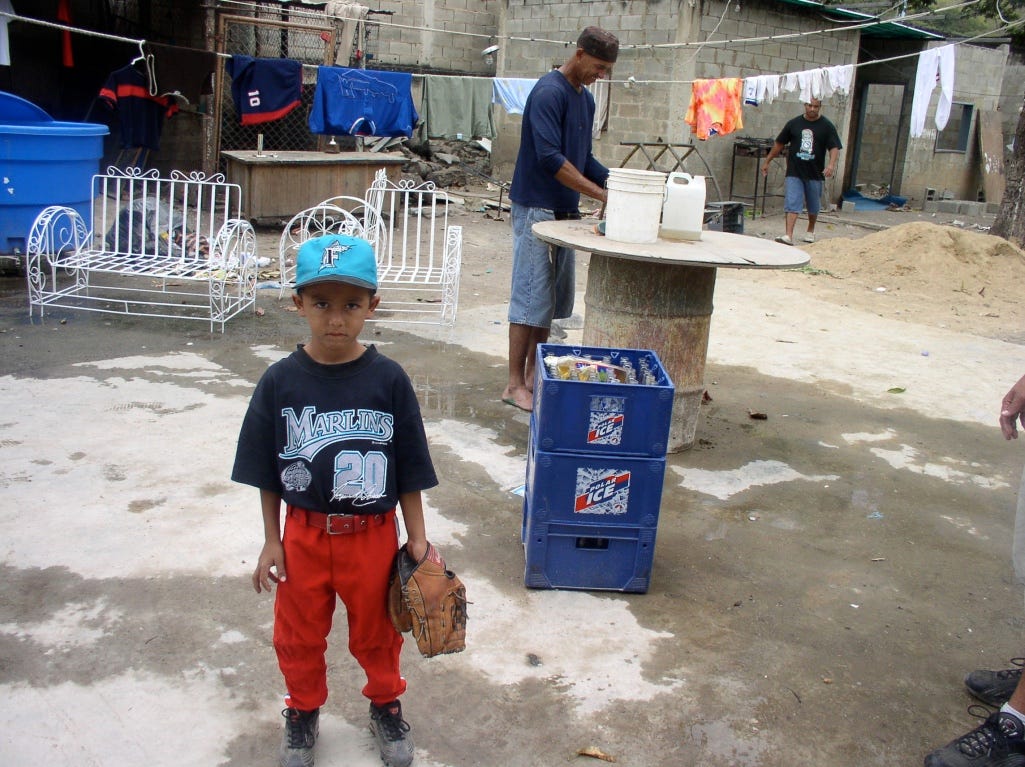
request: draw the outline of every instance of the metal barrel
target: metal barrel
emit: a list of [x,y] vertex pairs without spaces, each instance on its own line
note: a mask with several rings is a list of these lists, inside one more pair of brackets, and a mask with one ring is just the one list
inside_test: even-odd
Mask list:
[[587,346],[624,347],[654,350],[658,355],[676,388],[668,441],[668,452],[678,452],[689,449],[694,444],[704,390],[704,373],[713,303],[716,267],[657,263],[591,254],[589,262],[583,342]]

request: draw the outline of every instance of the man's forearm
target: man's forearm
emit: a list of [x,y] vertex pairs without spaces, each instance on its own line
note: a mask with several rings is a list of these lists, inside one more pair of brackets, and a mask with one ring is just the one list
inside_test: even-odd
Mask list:
[[606,190],[587,178],[571,163],[567,159],[555,174],[555,179],[565,186],[603,203],[607,201],[607,195]]

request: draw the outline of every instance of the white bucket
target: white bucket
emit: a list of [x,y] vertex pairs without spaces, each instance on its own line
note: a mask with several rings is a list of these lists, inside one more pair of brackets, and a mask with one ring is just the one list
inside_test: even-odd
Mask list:
[[662,208],[666,190],[666,173],[628,169],[610,169],[607,185],[608,195],[606,210],[606,223],[605,234],[609,239],[632,243],[652,243],[657,241]]

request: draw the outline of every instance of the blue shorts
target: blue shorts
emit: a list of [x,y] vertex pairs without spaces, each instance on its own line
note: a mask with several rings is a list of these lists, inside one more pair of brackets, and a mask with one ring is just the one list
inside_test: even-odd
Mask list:
[[531,208],[511,203],[511,216],[513,235],[513,262],[508,319],[510,323],[550,329],[552,320],[570,317],[573,312],[575,296],[575,253],[572,249],[552,246],[536,238],[531,231],[534,223],[554,220],[554,211],[538,208]]
[[784,212],[789,213],[801,213],[806,207],[809,215],[817,215],[820,210],[820,200],[823,186],[822,181],[816,180],[804,181],[798,177],[786,176],[785,181],[785,193]]

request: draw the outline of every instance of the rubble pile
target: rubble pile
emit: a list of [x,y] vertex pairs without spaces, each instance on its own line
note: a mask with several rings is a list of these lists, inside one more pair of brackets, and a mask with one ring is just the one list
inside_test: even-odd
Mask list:
[[440,188],[450,189],[459,187],[476,186],[491,179],[491,154],[486,145],[476,141],[432,139],[425,143],[417,143],[415,139],[396,148],[408,158],[408,162],[402,166],[402,177],[425,181],[432,181]]

